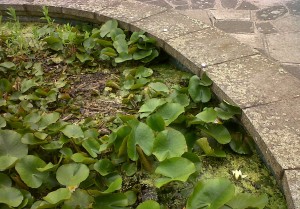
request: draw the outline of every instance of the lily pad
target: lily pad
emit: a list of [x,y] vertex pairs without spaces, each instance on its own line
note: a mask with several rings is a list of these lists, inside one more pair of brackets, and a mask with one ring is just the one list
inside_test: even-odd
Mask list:
[[42,198],[51,204],[57,204],[63,201],[71,198],[71,194],[72,194],[70,190],[66,188],[62,188],[58,189],[52,192],[48,193],[48,195]]
[[135,209],[161,209],[160,205],[155,201],[153,200],[148,200],[138,205],[139,206]]
[[167,126],[177,119],[179,115],[180,115],[185,111],[183,106],[177,103],[168,103],[158,108],[157,113],[159,115],[164,119],[166,126]]
[[67,186],[77,186],[88,177],[89,173],[89,169],[85,164],[77,163],[69,163],[71,164],[66,164],[59,167],[56,173],[56,178],[60,184]]
[[80,126],[72,124],[66,126],[61,130],[64,135],[70,138],[83,138],[84,136],[84,134]]
[[[230,208],[239,209],[252,208],[263,209],[268,203],[268,196],[265,194],[264,194],[257,196],[252,194],[244,193],[239,193],[232,199],[228,202],[225,204]],[[221,209],[226,209],[226,207],[222,207]]]
[[11,207],[18,207],[22,202],[24,197],[23,196],[21,192],[17,189],[12,187],[2,186],[0,188],[0,203],[2,203],[6,204]]

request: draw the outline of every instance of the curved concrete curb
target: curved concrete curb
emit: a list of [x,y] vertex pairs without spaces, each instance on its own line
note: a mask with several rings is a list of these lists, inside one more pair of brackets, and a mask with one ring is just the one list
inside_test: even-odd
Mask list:
[[101,22],[111,19],[117,19],[122,27],[132,31],[143,30],[158,40],[158,45],[197,75],[206,72],[213,81],[213,90],[218,97],[241,107],[243,111],[241,119],[245,127],[254,138],[268,165],[283,188],[290,209],[300,209],[300,162],[299,158],[300,148],[300,81],[286,72],[276,63],[272,62],[256,51],[249,47],[240,43],[235,39],[224,33],[172,10],[168,10],[157,6],[145,4],[131,0],[89,0],[85,1],[75,0],[1,0],[0,5],[0,10],[4,16],[7,7],[14,7],[19,15],[30,16],[42,16],[41,7],[44,5],[48,6],[51,17],[73,18],[95,22]]

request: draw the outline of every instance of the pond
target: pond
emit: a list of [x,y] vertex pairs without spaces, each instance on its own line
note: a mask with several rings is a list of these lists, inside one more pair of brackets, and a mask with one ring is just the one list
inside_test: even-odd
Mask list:
[[44,7],[46,24],[20,24],[12,8],[9,12],[11,22],[1,23],[0,32],[0,163],[0,208],[172,208],[176,209],[217,208],[227,209],[234,208],[286,208],[286,202],[274,179],[257,154],[252,140],[243,129],[238,120],[240,109],[225,102],[219,102],[210,91],[211,80],[205,75],[201,78],[177,69],[168,62],[168,57],[155,46],[155,40],[146,36],[143,32],[131,33],[118,28],[118,22],[110,20],[100,27],[86,24],[73,26],[69,24],[59,25],[54,23]]

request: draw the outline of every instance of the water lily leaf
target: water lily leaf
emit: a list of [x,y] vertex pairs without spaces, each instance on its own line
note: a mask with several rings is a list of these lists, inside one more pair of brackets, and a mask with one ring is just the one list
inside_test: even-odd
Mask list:
[[48,193],[48,195],[42,198],[51,204],[57,204],[63,201],[71,198],[71,194],[72,194],[70,190],[67,188],[62,188],[58,189],[52,192]]
[[222,157],[226,157],[226,153],[222,150],[220,148],[211,146],[211,145],[206,137],[205,137],[198,139],[196,142],[204,152],[207,156]]
[[21,83],[21,92],[24,93],[30,89],[31,88],[37,86],[36,82],[32,79],[26,80],[28,79],[24,79]]
[[106,194],[95,197],[95,202],[93,205],[93,209],[103,208],[108,209],[128,209],[128,207],[125,207],[129,205],[127,196],[125,194],[121,193],[113,193],[111,194]]
[[2,106],[6,106],[7,103],[5,99],[1,98],[0,99],[0,108]]
[[185,107],[187,107],[190,103],[190,99],[188,95],[183,93],[179,93],[178,91],[174,91],[168,98],[170,100],[172,101],[170,102],[177,103],[178,103]]
[[137,31],[139,32],[133,32],[128,43],[128,45],[129,45],[136,43],[139,39],[141,34],[142,35],[146,32],[142,31]]
[[148,63],[155,59],[155,58],[159,56],[159,53],[157,49],[152,49],[152,52],[150,56],[148,56],[141,60],[141,62],[146,63]]
[[48,36],[50,37],[47,37],[43,40],[46,42],[47,42],[49,48],[55,51],[58,51],[63,50],[63,45],[62,40],[58,37],[52,36]]
[[199,102],[205,103],[209,101],[211,98],[211,92],[209,87],[207,86],[201,85],[201,81],[199,77],[195,75],[190,78],[188,89],[189,94],[194,102],[198,103]]
[[46,141],[41,140],[36,137],[35,137],[33,133],[27,133],[23,135],[21,139],[21,142],[24,144],[34,145],[37,144],[43,144],[48,142]]
[[218,124],[208,124],[204,126],[201,126],[200,129],[205,133],[209,135],[215,139],[221,144],[226,144],[230,142],[231,140],[231,136],[227,128],[222,125]]
[[236,153],[243,154],[251,154],[252,152],[251,148],[248,142],[250,139],[247,138],[249,137],[239,132],[234,132],[236,133],[231,133],[231,135],[232,139],[229,144],[232,150],[236,152]]
[[41,140],[45,140],[48,135],[48,134],[40,132],[35,132],[34,135],[35,137]]
[[110,20],[106,22],[101,26],[100,31],[100,35],[102,38],[106,36],[109,37],[111,36],[109,35],[112,30],[118,27],[118,22],[115,20]]
[[185,158],[179,157],[176,157],[165,160],[159,164],[160,165],[156,168],[155,173],[160,174],[166,177],[167,178],[160,178],[155,181],[155,186],[159,188],[164,185],[172,181],[179,181],[186,182],[189,177],[192,174],[196,171],[196,167],[195,166],[192,162]]
[[133,59],[136,60],[140,60],[146,57],[151,55],[152,53],[152,49],[148,50],[142,50],[136,51],[133,55]]
[[146,117],[152,113],[159,107],[166,103],[167,102],[163,99],[153,98],[146,100],[142,106],[141,107],[139,111],[139,112],[143,114],[140,115],[141,118]]
[[187,147],[186,142],[184,135],[180,132],[174,129],[169,128],[169,129],[163,131],[159,133],[156,137],[154,142],[153,153],[157,158],[160,161],[162,161],[169,158],[176,157],[180,157],[183,153],[187,151]]
[[0,188],[0,203],[2,203],[6,204],[11,207],[18,207],[22,202],[24,197],[23,196],[21,192],[17,189],[12,187],[2,186]]
[[0,80],[0,94],[2,91],[2,93],[6,92],[10,92],[12,88],[12,86],[10,82],[8,82],[10,81],[4,78],[3,78],[1,79]]
[[112,57],[116,57],[118,55],[116,51],[112,48],[110,47],[105,47],[107,48],[103,48],[101,51],[101,54],[108,55],[106,56]]
[[238,107],[231,105],[228,103],[224,101],[218,105],[220,106],[215,108],[215,109],[218,114],[218,117],[224,120],[227,120],[233,118],[234,115],[238,115],[241,114],[241,109]]
[[38,157],[31,155],[27,155],[21,159],[16,163],[15,168],[24,183],[28,186],[32,188],[37,188],[41,186],[48,176],[48,172],[42,172],[38,171],[38,168],[44,167],[47,165],[46,164],[43,160]]
[[115,41],[113,43],[114,48],[115,48],[118,53],[128,53],[128,47],[125,34],[120,34],[115,37]]
[[[263,209],[268,203],[268,196],[265,194],[261,194],[263,195],[256,196],[252,194],[244,193],[239,193],[232,199],[228,202],[227,201],[226,206],[228,206],[231,208],[237,209],[252,208]],[[222,207],[221,209],[223,209]]]
[[39,201],[34,202],[30,209],[42,209],[51,208],[55,208],[56,205],[50,204],[49,202],[45,201],[37,200]]
[[3,67],[7,69],[11,69],[14,70],[16,66],[14,63],[10,62],[4,62],[0,64],[0,67]]
[[115,58],[115,62],[117,63],[121,63],[129,60],[132,60],[132,55],[127,53],[128,52],[123,52],[119,54],[119,56]]
[[38,123],[39,128],[37,129],[42,130],[46,128],[50,125],[56,123],[60,117],[60,114],[56,112],[51,112],[53,113],[43,114],[41,117],[41,118]]
[[157,114],[161,116],[164,120],[166,125],[167,126],[177,119],[179,115],[180,115],[185,111],[183,106],[177,103],[166,103],[166,104],[162,106],[157,109]]
[[21,135],[18,133],[14,131],[10,130],[0,130],[0,172],[9,168],[19,159],[27,155],[28,153],[28,146],[22,143],[21,140]]
[[160,204],[153,200],[148,200],[138,205],[139,206],[135,209],[161,209]]
[[135,75],[136,78],[145,78],[151,76],[153,74],[153,70],[151,68],[147,68],[143,66],[140,66],[136,68]]
[[96,158],[100,153],[99,148],[100,150],[100,144],[96,139],[92,138],[89,138],[85,140],[82,144],[82,145],[90,155],[94,158]]
[[39,76],[43,75],[43,71],[42,64],[41,62],[36,62],[38,63],[34,63],[32,71],[35,76]]
[[78,58],[81,63],[85,63],[87,61],[92,61],[94,58],[88,54],[86,53],[76,53],[76,57]]
[[200,83],[200,85],[204,86],[208,86],[212,85],[213,82],[212,81],[207,75],[208,74],[204,73],[201,78]]
[[160,132],[158,131],[163,131],[165,128],[165,122],[163,118],[158,114],[154,114],[152,115],[148,117],[147,116],[146,122],[147,124],[152,130],[156,131]]
[[6,121],[1,115],[0,117],[0,128],[4,128],[6,125]]
[[65,126],[62,130],[61,130],[64,135],[70,138],[83,138],[84,136],[84,134],[80,126],[73,124]]
[[227,179],[219,178],[218,179],[214,179],[204,180],[199,182],[194,189],[193,193],[191,195],[188,199],[186,208],[189,209],[200,209],[198,208],[213,209],[219,208],[221,207],[231,199],[232,199],[235,193],[235,189],[234,185]]
[[108,159],[102,159],[100,160],[94,164],[94,169],[98,172],[103,176],[105,176],[115,171],[115,167],[112,162]]
[[216,120],[218,115],[216,111],[212,108],[205,108],[203,111],[196,115],[196,118],[206,123],[212,123]]
[[133,176],[137,171],[137,167],[136,163],[124,163],[122,166],[122,170],[125,171],[126,176]]
[[109,34],[112,40],[115,41],[117,36],[121,34],[124,34],[124,31],[120,28],[115,28],[111,30]]
[[89,176],[89,169],[85,164],[77,163],[70,163],[72,164],[67,164],[60,166],[57,170],[56,174],[56,178],[60,184],[67,186],[77,186]]
[[55,170],[58,166],[58,164],[54,165],[54,164],[50,162],[50,164],[49,162],[46,166],[39,168],[37,168],[38,171],[43,172],[47,171],[51,171]]
[[153,82],[155,83],[150,83],[149,86],[150,88],[157,92],[160,92],[168,94],[169,93],[169,89],[164,83],[158,82]]
[[77,189],[72,193],[71,198],[70,198],[64,202],[64,204],[62,207],[62,209],[75,209],[73,208],[80,209],[84,209],[89,208],[93,201],[93,197],[88,194],[87,191],[81,189]]
[[86,51],[87,51],[94,48],[96,43],[94,40],[94,38],[90,37],[86,39],[85,39],[83,43],[83,45]]
[[101,193],[111,193],[117,190],[121,189],[122,185],[122,177],[119,175],[113,175],[115,176],[110,176],[110,177],[106,179],[105,183],[107,184],[108,188],[104,191]]
[[138,155],[136,150],[136,146],[139,145],[145,154],[149,156],[152,152],[154,139],[154,134],[152,130],[149,126],[144,123],[140,122],[137,120],[131,120],[127,122],[130,127],[131,127],[131,131],[129,135],[128,134],[127,149],[128,155],[130,159],[135,161],[138,159]]
[[86,153],[76,153],[72,155],[71,158],[74,162],[78,163],[91,164],[95,162],[96,160],[92,158],[88,157]]

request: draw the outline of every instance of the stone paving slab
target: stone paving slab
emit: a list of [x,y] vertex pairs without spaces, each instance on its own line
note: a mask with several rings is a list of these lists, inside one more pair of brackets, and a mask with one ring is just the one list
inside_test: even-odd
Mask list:
[[272,169],[279,181],[282,177],[284,170],[300,169],[300,162],[299,158],[300,148],[300,139],[299,141],[300,133],[300,96],[296,98],[284,100],[279,102],[243,109],[242,120],[243,123],[254,139],[261,151],[267,163]]
[[237,40],[226,34],[213,28],[207,28],[207,29],[192,33],[176,38],[166,41],[165,48],[166,51],[177,59],[183,64],[194,72],[194,73],[199,74],[199,68],[201,68],[203,63],[206,65],[212,65],[239,58],[256,54],[257,52],[245,45],[238,42]]
[[289,194],[290,195],[286,195],[286,198],[289,208],[300,209],[300,170],[287,170],[284,172],[283,181],[283,188],[285,192],[285,194]]
[[192,19],[175,11],[171,10],[169,11],[163,12],[153,16],[143,19],[139,21],[135,22],[131,28],[134,31],[139,30],[143,30],[148,32],[152,35],[157,38],[160,46],[162,46],[164,41],[174,38],[176,38],[182,35],[190,33],[196,31],[202,30],[210,26],[208,26],[197,20]]
[[213,15],[214,19],[219,20],[224,20],[226,19],[233,20],[250,21],[251,17],[250,16],[250,11],[246,10],[239,10],[229,9],[227,10],[210,10],[210,13]]
[[[260,105],[278,101],[292,98],[300,96],[300,81],[282,69],[278,64],[274,64],[264,57],[260,55],[248,57],[223,63],[218,65],[210,66],[206,69],[205,69],[209,76],[214,82],[213,89],[215,93],[223,99],[231,101],[242,108],[245,108]],[[289,87],[293,85],[293,89]]]
[[288,16],[277,20],[273,22],[273,25],[281,32],[300,32],[300,16]]
[[241,33],[254,33],[254,25],[252,21],[231,20],[230,20],[223,20],[215,22],[214,26],[218,28],[227,33],[236,33],[234,34]]

